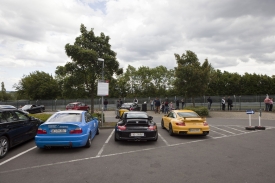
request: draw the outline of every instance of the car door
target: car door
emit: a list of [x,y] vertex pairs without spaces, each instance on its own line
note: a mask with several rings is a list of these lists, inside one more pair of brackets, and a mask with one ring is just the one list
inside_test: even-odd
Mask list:
[[10,140],[10,145],[11,147],[21,143],[25,141],[25,137],[24,126],[23,122],[18,120],[14,115],[13,111],[2,111],[1,117],[2,116],[1,122],[2,120],[1,127],[1,131],[8,135]]
[[95,129],[95,125],[93,119],[92,121],[92,116],[87,112],[85,112],[84,116],[85,114],[85,120],[88,128],[92,134],[92,138],[93,138],[96,132]]
[[169,124],[174,117],[174,116],[173,112],[169,112],[167,116],[163,117],[164,123],[164,127],[168,129],[169,129]]
[[40,121],[34,118],[29,117],[29,116],[24,113],[20,111],[14,111],[15,115],[18,117],[19,121],[21,121],[22,122],[24,126],[25,138],[27,140],[32,138],[36,135],[37,131],[38,128],[41,123]]
[[80,110],[87,110],[87,108],[88,108],[86,104],[82,103],[80,103],[79,106]]

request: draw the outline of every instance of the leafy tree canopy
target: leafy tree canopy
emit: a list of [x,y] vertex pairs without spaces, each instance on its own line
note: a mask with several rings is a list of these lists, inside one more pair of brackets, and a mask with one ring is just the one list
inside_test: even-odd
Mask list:
[[33,100],[42,99],[51,99],[55,98],[59,95],[58,84],[56,80],[50,75],[49,74],[42,71],[35,71],[26,76],[22,76],[24,77],[19,81],[19,83],[14,85],[13,87],[18,91],[18,97],[21,98],[29,99]]
[[[177,62],[178,66],[176,67],[175,68],[175,74],[176,78],[175,83],[175,88],[183,93],[185,93],[185,96],[194,99],[195,97],[201,96],[205,94],[208,88],[208,85],[210,81],[210,72],[212,69],[211,64],[209,64],[207,59],[206,58],[202,65],[200,63],[198,59],[196,54],[193,52],[188,50],[180,56],[179,54],[175,54],[175,58]],[[195,104],[194,100],[193,101],[193,105]]]
[[[123,72],[122,68],[119,68],[119,64],[116,58],[116,53],[111,49],[111,45],[109,43],[110,37],[103,34],[105,33],[101,33],[100,36],[95,36],[92,28],[89,32],[83,24],[81,24],[80,28],[81,36],[76,37],[75,41],[73,45],[67,44],[65,46],[65,50],[67,55],[71,58],[72,62],[68,62],[65,66],[61,66],[57,67],[56,72],[57,77],[60,84],[63,92],[66,94],[74,92],[78,95],[86,96],[90,96],[91,100],[91,107],[92,113],[94,109],[93,100],[96,95],[97,89],[97,83],[101,77],[102,70],[104,73],[104,80],[110,80],[113,75],[118,75]],[[104,68],[103,70],[102,62],[98,61],[98,57],[104,59]]]

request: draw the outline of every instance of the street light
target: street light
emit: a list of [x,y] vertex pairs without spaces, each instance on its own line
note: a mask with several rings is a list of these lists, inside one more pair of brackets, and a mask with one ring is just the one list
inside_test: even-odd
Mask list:
[[[102,83],[104,80],[104,59],[100,58],[98,58],[98,61],[102,61]],[[101,108],[102,109],[101,113],[102,111],[101,116],[101,120],[102,124],[101,124],[103,127],[103,100],[104,98],[102,94]]]

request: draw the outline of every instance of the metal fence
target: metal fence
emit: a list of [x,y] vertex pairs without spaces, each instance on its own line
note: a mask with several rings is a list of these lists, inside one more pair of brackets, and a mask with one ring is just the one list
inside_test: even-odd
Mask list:
[[[78,101],[90,105],[92,100],[88,99],[71,99],[69,100],[35,100],[37,101],[29,100],[25,100],[5,101],[0,102],[0,105],[12,105],[18,108],[23,105],[28,104],[44,105],[46,111],[52,111],[65,110],[66,105],[69,103]],[[267,95],[260,95],[238,96],[234,96],[234,95],[230,97],[233,101],[233,106],[232,110],[237,111],[245,111],[251,109],[257,111],[264,110],[265,106],[263,102]],[[184,107],[189,106],[193,106],[191,98],[186,98],[186,99],[182,96],[173,96],[175,97],[158,98],[162,101],[168,100],[169,102],[173,102],[173,106],[175,107],[175,103],[176,99],[183,99],[185,102]],[[212,105],[211,110],[215,110],[217,111],[222,110],[221,102],[222,96],[210,96],[213,101]],[[155,99],[155,97],[149,97],[145,98],[138,98],[138,104],[141,106],[145,104],[147,110],[151,110],[150,101]],[[207,107],[207,99],[209,96],[201,96],[203,97],[198,97],[194,99],[195,103],[195,106],[203,106]],[[108,101],[108,105],[107,110],[115,110],[117,103],[118,98],[110,98],[106,97]],[[101,97],[94,99],[94,109],[100,111],[102,107],[101,104]],[[120,98],[124,102],[133,102],[135,98]],[[269,95],[270,98],[273,98],[274,95]],[[181,102],[179,107],[182,108]],[[226,109],[227,111],[227,104]]]

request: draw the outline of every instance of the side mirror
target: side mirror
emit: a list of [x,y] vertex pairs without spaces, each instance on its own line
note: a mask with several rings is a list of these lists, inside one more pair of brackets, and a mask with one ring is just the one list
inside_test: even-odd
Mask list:
[[152,116],[148,116],[148,119],[151,120],[154,118]]

